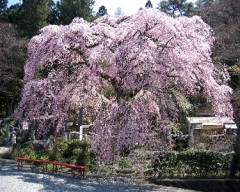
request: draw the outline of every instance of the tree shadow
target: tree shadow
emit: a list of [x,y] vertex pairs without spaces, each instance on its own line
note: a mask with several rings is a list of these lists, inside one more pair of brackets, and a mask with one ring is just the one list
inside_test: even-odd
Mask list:
[[[41,191],[65,191],[72,192],[79,191],[83,192],[98,191],[96,192],[107,191],[122,192],[126,191],[130,192],[134,191],[139,191],[139,192],[143,191],[147,192],[148,191],[167,191],[164,189],[168,187],[166,187],[156,186],[150,185],[148,186],[140,184],[130,185],[124,182],[124,178],[121,182],[121,179],[115,180],[113,178],[107,177],[98,176],[94,176],[88,175],[85,179],[81,179],[77,176],[72,174],[67,173],[53,174],[49,172],[42,173],[39,169],[33,169],[25,168],[22,170],[17,170],[17,164],[13,161],[4,161],[0,160],[0,176],[2,177],[6,176],[14,178],[14,185],[16,184],[16,180],[18,180],[17,184],[18,183],[23,183],[26,185],[33,186],[38,185],[41,189]],[[8,184],[11,185],[11,179]]]

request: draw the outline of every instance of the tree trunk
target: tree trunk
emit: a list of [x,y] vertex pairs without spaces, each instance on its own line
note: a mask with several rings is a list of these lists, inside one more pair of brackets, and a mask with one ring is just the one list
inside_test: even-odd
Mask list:
[[11,96],[6,96],[6,116],[11,116],[13,111],[13,102],[14,98]]

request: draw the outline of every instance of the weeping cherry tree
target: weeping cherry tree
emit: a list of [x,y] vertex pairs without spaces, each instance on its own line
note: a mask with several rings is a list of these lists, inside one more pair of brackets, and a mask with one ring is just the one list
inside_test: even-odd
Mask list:
[[90,117],[94,125],[93,137],[91,144],[93,150],[106,162],[112,159],[113,155],[119,155],[124,148],[134,148],[143,146],[150,147],[157,147],[162,144],[152,133],[155,128],[160,129],[162,133],[168,136],[170,132],[169,122],[178,122],[181,112],[188,111],[191,106],[191,99],[198,97],[204,98],[211,106],[217,116],[232,116],[232,107],[230,101],[231,90],[227,85],[229,77],[225,69],[218,69],[214,67],[211,58],[211,50],[214,39],[211,28],[196,16],[189,18],[185,17],[173,18],[154,9],[144,9],[131,16],[123,16],[116,19],[110,16],[106,15],[90,23],[76,17],[69,25],[61,26],[50,25],[42,29],[40,34],[31,39],[28,49],[29,56],[25,67],[24,88],[21,101],[15,112],[15,119],[21,122],[36,119],[40,116],[52,115],[51,119],[41,120],[37,132],[47,134],[52,129],[57,132],[61,129],[63,122],[67,119],[69,111],[78,110],[79,106],[84,108],[84,116]]

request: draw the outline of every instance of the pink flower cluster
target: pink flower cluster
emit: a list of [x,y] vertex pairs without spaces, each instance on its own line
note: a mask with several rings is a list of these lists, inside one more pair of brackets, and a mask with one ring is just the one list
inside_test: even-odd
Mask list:
[[106,161],[111,159],[113,155],[119,154],[125,148],[129,149],[142,146],[156,147],[162,142],[155,141],[153,131],[157,127],[168,135],[169,129],[167,121],[178,121],[179,111],[188,110],[191,98],[200,96],[212,105],[214,112],[218,115],[232,116],[232,107],[230,101],[231,90],[226,84],[227,78],[219,78],[218,76],[225,72],[215,69],[211,59],[211,49],[214,39],[211,28],[196,16],[191,18],[183,17],[174,19],[154,9],[145,9],[131,16],[115,19],[109,16],[103,16],[90,24],[82,19],[76,18],[71,24],[64,26],[48,26],[42,29],[40,34],[32,38],[29,44],[29,57],[25,67],[25,85],[20,103],[15,113],[15,118],[20,121],[30,121],[41,116],[52,115],[51,119],[45,120],[41,119],[38,132],[46,133],[51,129],[58,131],[62,127],[63,121],[67,119],[69,111],[77,110],[79,106],[84,107],[84,116],[94,123],[94,131],[92,143],[92,148]]

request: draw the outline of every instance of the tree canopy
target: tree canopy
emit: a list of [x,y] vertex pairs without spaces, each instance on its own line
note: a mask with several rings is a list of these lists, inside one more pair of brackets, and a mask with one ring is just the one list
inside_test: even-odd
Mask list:
[[0,14],[2,14],[7,8],[8,0],[0,0]]
[[148,0],[148,1],[145,5],[146,8],[153,8],[152,4],[150,0]]
[[97,15],[102,16],[103,16],[107,14],[107,10],[105,6],[104,5],[100,6],[97,14]]
[[159,3],[159,7],[158,8],[162,11],[170,15],[175,17],[176,16],[189,16],[194,15],[195,10],[194,5],[193,3],[189,2],[186,1],[188,0],[164,0]]
[[195,16],[191,18],[181,17],[175,19],[153,9],[144,9],[129,17],[123,16],[116,19],[106,15],[91,23],[78,18],[74,19],[69,25],[63,26],[50,25],[42,29],[40,34],[32,38],[28,46],[29,58],[25,66],[25,83],[20,104],[15,112],[15,119],[21,122],[25,120],[29,121],[40,116],[52,115],[52,119],[41,120],[38,131],[46,134],[51,126],[56,127],[59,131],[70,110],[78,110],[79,106],[84,107],[85,115],[94,123],[94,133],[92,143],[92,147],[105,161],[110,160],[111,156],[121,151],[124,147],[149,146],[160,145],[153,137],[152,132],[154,128],[159,128],[164,134],[169,135],[169,121],[178,122],[179,113],[188,111],[191,106],[190,99],[199,96],[205,98],[217,115],[232,116],[232,107],[230,102],[231,88],[226,85],[229,78],[225,69],[218,69],[214,67],[211,57],[211,50],[214,39],[210,27],[202,21],[200,17]]
[[93,16],[92,15],[92,6],[94,5],[95,1],[93,0],[60,0],[58,4],[57,3],[57,7],[59,11],[59,19],[61,24],[68,24],[76,17],[81,17],[85,19],[86,20],[92,20]]
[[215,63],[220,63],[228,65],[228,68],[231,76],[231,80],[230,84],[234,91],[232,99],[234,111],[234,119],[238,126],[238,130],[235,148],[236,155],[233,161],[231,176],[235,175],[239,167],[240,158],[239,160],[240,148],[240,113],[239,109],[240,103],[239,95],[240,87],[240,38],[240,0],[219,0],[217,1],[209,1],[212,3],[202,6],[201,12],[199,12],[203,19],[212,27],[216,37],[216,40],[214,44],[213,57]]
[[6,11],[7,9],[8,0],[0,0],[0,22],[8,20],[7,19]]
[[215,42],[214,52],[213,54],[214,58],[220,62],[224,63],[230,66],[234,66],[235,64],[235,68],[233,67],[232,70],[234,73],[234,68],[236,73],[238,68],[239,72],[240,70],[240,40],[239,36],[240,22],[240,1],[226,0],[219,0],[207,6],[203,6],[201,13],[200,13],[203,18],[213,29],[217,39]]
[[20,6],[17,10],[16,15],[15,13],[13,22],[17,27],[21,36],[30,38],[35,35],[38,34],[40,29],[45,26],[49,24],[48,23],[47,19],[51,13],[51,6],[53,5],[53,1],[51,0],[24,0]]
[[[21,39],[17,38],[17,32],[13,25],[9,23],[0,23],[0,69],[1,67],[0,76],[0,93],[1,101],[3,97],[6,109],[6,115],[10,115],[13,111],[11,104],[14,100],[19,99],[23,86],[23,66],[25,62],[27,54],[27,43],[26,39]],[[12,102],[8,103],[10,97]]]

